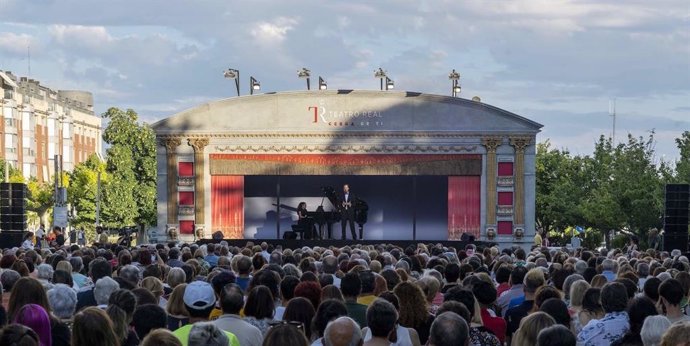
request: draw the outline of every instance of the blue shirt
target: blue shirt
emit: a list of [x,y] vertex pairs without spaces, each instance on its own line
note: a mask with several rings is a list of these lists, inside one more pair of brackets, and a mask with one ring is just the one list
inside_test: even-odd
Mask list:
[[608,282],[611,282],[616,280],[616,274],[611,271],[603,271],[602,274],[603,275],[606,277]]
[[210,255],[209,255],[204,258],[209,264],[212,267],[218,266],[217,265],[219,257],[214,254]]

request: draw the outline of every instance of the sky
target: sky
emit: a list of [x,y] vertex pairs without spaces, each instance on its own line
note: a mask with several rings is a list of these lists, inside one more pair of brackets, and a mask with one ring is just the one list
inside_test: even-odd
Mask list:
[[609,103],[616,99],[616,141],[624,141],[627,133],[643,137],[655,132],[657,160],[673,161],[680,156],[673,140],[690,127],[690,4],[685,0],[526,0],[500,1],[350,0],[346,1],[272,0],[233,1],[225,0],[0,0],[0,68],[21,76],[28,75],[27,46],[30,50],[31,77],[54,89],[79,89],[94,92],[96,113],[101,113],[111,106],[136,109],[144,121],[153,122],[208,101],[235,96],[234,82],[224,79],[222,72],[230,67],[241,70],[241,93],[247,94],[250,74],[261,82],[262,92],[305,89],[305,81],[297,78],[297,71],[305,66],[312,71],[312,83],[322,75],[331,89],[379,89],[372,73],[381,66],[395,82],[396,89],[450,95],[451,85],[447,75],[454,68],[461,74],[462,98],[480,96],[483,102],[514,112],[545,125],[537,140],[550,141],[555,148],[566,148],[573,154],[590,154],[599,135],[611,135],[612,119],[609,115]]

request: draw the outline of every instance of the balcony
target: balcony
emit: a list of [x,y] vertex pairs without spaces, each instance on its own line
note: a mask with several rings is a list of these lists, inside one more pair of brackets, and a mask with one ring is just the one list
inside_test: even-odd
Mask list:
[[177,185],[180,186],[185,186],[190,187],[194,186],[195,178],[193,177],[186,176],[184,177],[178,177],[178,180]]
[[514,177],[512,176],[499,176],[497,180],[497,186],[500,187],[512,187],[514,184]]
[[499,205],[497,208],[497,216],[505,216],[509,217],[513,215],[514,211],[514,207],[511,205]]
[[181,216],[187,216],[194,215],[195,213],[195,208],[192,204],[192,206],[188,205],[181,205],[179,206],[178,207],[178,214]]

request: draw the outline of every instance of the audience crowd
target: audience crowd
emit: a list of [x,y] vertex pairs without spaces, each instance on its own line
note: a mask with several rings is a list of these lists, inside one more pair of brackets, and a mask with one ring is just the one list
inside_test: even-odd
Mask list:
[[387,244],[287,249],[265,243],[235,247],[223,242],[198,245],[174,243],[138,246],[133,248],[105,244],[61,246],[39,249],[28,247],[3,249],[0,259],[0,279],[2,298],[0,309],[0,345],[82,346],[185,345],[293,345],[297,346],[396,345],[523,345],[558,346],[581,345],[690,345],[690,321],[688,305],[690,294],[690,262],[680,251],[598,250],[534,247],[530,252],[518,247],[507,249],[469,245],[460,249],[430,243],[402,248]]

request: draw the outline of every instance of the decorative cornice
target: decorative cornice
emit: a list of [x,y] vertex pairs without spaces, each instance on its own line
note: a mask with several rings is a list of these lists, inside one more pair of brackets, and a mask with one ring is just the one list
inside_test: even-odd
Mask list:
[[204,148],[209,144],[209,139],[207,138],[189,138],[188,140],[188,144],[193,147],[195,153],[202,153]]
[[167,153],[173,153],[180,144],[181,146],[181,140],[178,138],[164,138],[159,141],[161,145],[165,147],[167,151]]
[[497,148],[501,145],[503,141],[503,137],[483,137],[482,140],[482,145],[486,146],[487,152],[495,152]]
[[[180,134],[157,134],[158,138],[178,138],[182,139],[205,138],[267,138],[271,139],[278,138],[325,138],[329,139],[334,138],[473,138],[486,136],[486,133],[462,133],[440,132],[363,132],[347,131],[349,132],[327,133],[329,132],[317,133],[310,132],[296,133],[259,133],[255,132],[247,133],[214,133],[192,134],[178,133]],[[537,134],[521,133],[505,133],[514,136],[530,136],[534,137]],[[488,138],[502,138],[500,137],[485,137]]]
[[525,148],[531,144],[532,139],[533,138],[524,136],[519,136],[521,137],[511,137],[510,140],[510,144],[515,147],[515,151],[517,152],[521,152],[525,150]]
[[478,147],[474,145],[470,146],[446,145],[383,145],[377,146],[355,145],[307,145],[303,146],[297,145],[228,145],[224,146],[215,146],[214,150],[225,153],[237,153],[241,152],[256,153],[271,153],[275,152],[284,153],[321,153],[325,152],[340,153],[407,153],[411,152],[430,153],[443,153],[474,152]]

